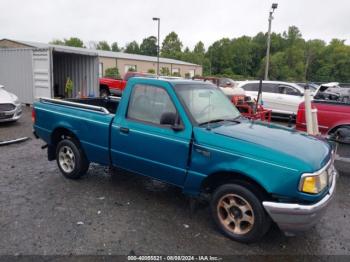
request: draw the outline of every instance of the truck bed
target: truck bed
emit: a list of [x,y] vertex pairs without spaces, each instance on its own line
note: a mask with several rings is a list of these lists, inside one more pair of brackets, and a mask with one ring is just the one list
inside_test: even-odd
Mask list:
[[71,132],[75,137],[79,138],[80,143],[87,157],[91,162],[95,162],[107,165],[109,164],[109,140],[110,124],[114,117],[119,104],[119,99],[112,98],[92,98],[70,99],[58,99],[42,98],[34,104],[36,118],[34,126],[37,134],[49,145],[53,144],[56,136],[55,133],[64,130]]
[[108,98],[81,98],[61,99],[63,100],[55,99],[48,99],[44,98],[40,100],[43,102],[47,102],[57,104],[65,105],[86,109],[97,111],[102,111],[106,113],[115,114],[117,110],[119,104],[120,98],[118,97],[110,97]]
[[95,106],[104,108],[108,110],[110,114],[115,114],[117,110],[119,104],[120,98],[118,97],[112,97],[108,98],[86,98],[72,99],[68,99],[64,100],[67,101],[78,103]]

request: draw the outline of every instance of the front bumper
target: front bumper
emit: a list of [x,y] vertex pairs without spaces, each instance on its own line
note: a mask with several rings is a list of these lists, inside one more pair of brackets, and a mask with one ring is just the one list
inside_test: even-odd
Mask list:
[[22,105],[20,104],[13,104],[16,106],[15,109],[14,109],[10,111],[0,111],[0,122],[7,122],[14,121],[18,120],[21,116],[22,112]]
[[286,235],[294,235],[300,232],[305,231],[314,226],[320,219],[329,205],[331,203],[335,193],[337,174],[336,170],[334,168],[334,172],[331,186],[327,194],[318,202],[312,205],[305,205],[288,203],[268,202],[263,201],[263,206],[272,219]]

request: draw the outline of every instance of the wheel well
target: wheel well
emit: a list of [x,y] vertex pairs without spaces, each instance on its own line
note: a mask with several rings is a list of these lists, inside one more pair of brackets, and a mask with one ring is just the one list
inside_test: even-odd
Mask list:
[[254,193],[259,199],[264,200],[269,200],[273,197],[258,183],[252,179],[245,175],[235,172],[219,172],[210,175],[203,181],[201,187],[201,191],[206,194],[208,193],[210,194],[214,192],[216,188],[224,184],[232,183],[240,185],[246,187]]
[[100,84],[100,90],[107,90],[109,93],[109,87],[108,86],[104,84]]
[[79,141],[75,134],[69,130],[65,128],[56,128],[53,132],[51,136],[51,145],[55,146],[56,147],[59,142],[63,139],[67,137],[73,138],[75,141],[79,142]]
[[328,134],[333,134],[337,129],[345,127],[350,128],[350,124],[342,124],[337,126],[336,126],[332,128],[332,129],[328,131]]
[[51,136],[51,142],[49,146],[48,147],[48,157],[49,161],[56,159],[56,148],[58,143],[62,140],[68,137],[73,139],[75,141],[80,145],[79,140],[74,133],[69,130],[65,128],[59,127],[61,128],[56,128],[53,132]]
[[51,143],[49,146],[49,150],[48,155],[49,153],[49,159],[52,160],[56,158],[56,148],[58,143],[62,140],[66,138],[70,138],[72,139],[80,145],[79,139],[77,137],[73,132],[66,128],[62,127],[58,127],[52,132],[51,139]]

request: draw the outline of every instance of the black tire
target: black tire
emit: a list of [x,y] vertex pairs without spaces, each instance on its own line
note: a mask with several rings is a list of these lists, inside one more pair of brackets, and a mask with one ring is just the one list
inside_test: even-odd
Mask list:
[[104,98],[108,98],[106,97],[110,96],[110,94],[109,90],[105,88],[101,88],[100,91],[100,97]]
[[339,127],[333,131],[331,133],[331,139],[341,144],[350,144],[350,126],[343,126]]
[[[211,212],[215,223],[223,234],[233,240],[244,243],[251,243],[256,242],[262,238],[270,228],[271,221],[264,209],[262,205],[262,201],[251,191],[241,185],[233,184],[225,184],[218,187],[213,194],[210,205],[211,207]],[[229,206],[233,203],[238,203],[231,206]],[[236,227],[236,222],[240,226]]]
[[[80,147],[78,142],[69,138],[61,140],[58,144],[56,148],[56,158],[57,164],[61,172],[66,178],[75,179],[79,178],[86,173],[89,167],[89,163],[84,153]],[[66,161],[62,160],[62,156],[69,153],[75,157],[69,158],[68,156]],[[66,162],[70,160],[71,165],[69,166],[62,162]],[[63,153],[61,156],[60,153]]]

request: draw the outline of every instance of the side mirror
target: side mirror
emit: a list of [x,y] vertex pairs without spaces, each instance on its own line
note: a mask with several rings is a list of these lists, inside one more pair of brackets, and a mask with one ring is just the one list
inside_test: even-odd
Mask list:
[[184,130],[184,127],[181,125],[176,125],[178,124],[171,126],[172,130],[175,130],[173,131],[178,132]]
[[163,125],[168,125],[172,126],[175,125],[176,119],[176,114],[172,112],[166,112],[161,115],[160,124]]
[[166,125],[171,126],[171,128],[175,131],[181,131],[185,128],[181,125],[178,125],[176,122],[177,118],[177,114],[172,112],[166,112],[161,115],[160,124],[161,125]]

